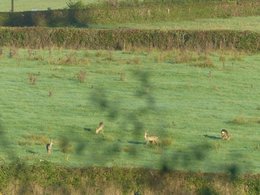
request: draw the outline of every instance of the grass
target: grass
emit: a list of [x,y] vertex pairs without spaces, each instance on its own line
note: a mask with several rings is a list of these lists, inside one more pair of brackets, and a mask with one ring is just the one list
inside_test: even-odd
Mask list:
[[[14,1],[14,10],[17,11],[22,11],[41,10],[47,10],[48,8],[55,9],[60,9],[67,8],[67,2],[69,2],[70,1],[62,0],[54,0],[56,1],[47,0],[43,1],[39,0],[34,0],[33,2],[29,0],[20,0],[18,1]],[[2,0],[0,11],[3,12],[7,12],[11,10],[11,1],[9,0]],[[98,1],[92,0],[81,0],[81,1],[86,4],[95,3]]]
[[[43,160],[71,167],[99,166],[106,167],[116,166],[123,167],[143,167],[159,169],[166,166],[171,169],[210,172],[222,172],[227,170],[229,166],[236,164],[241,172],[260,173],[259,160],[259,96],[258,91],[260,82],[258,73],[260,56],[231,52],[215,52],[199,53],[184,51],[157,51],[153,50],[109,51],[95,51],[83,50],[79,51],[65,50],[33,50],[34,56],[42,56],[35,58],[31,56],[32,51],[25,49],[17,49],[13,56],[9,57],[10,48],[3,48],[1,59],[0,88],[0,118],[2,130],[0,156],[3,162],[8,162],[14,158],[19,158],[29,163],[36,163]],[[151,134],[157,135],[163,141],[160,146],[144,145],[144,133],[145,129]],[[219,139],[221,127],[229,130],[232,137],[228,143]],[[44,146],[50,139],[54,140],[53,154],[48,156]],[[104,134],[96,135],[95,129],[101,120],[105,123]],[[32,84],[28,75],[36,76],[36,81]],[[203,64],[206,66],[194,66],[194,64]]]
[[245,30],[256,32],[260,32],[260,28],[258,24],[260,23],[260,16],[249,16],[245,17],[241,17],[219,18],[212,18],[200,19],[180,21],[170,22],[156,22],[152,23],[146,22],[145,24],[131,23],[115,24],[105,25],[90,25],[90,28],[109,28],[107,29],[114,28],[126,28],[149,29],[159,29],[164,30],[162,29],[169,30],[167,29],[181,30],[179,29],[186,30],[230,30],[247,31]]
[[[32,2],[29,0],[21,0],[17,1],[14,1],[14,11],[23,11],[40,10],[55,9],[59,9],[68,8],[68,4],[70,1],[73,3],[77,2],[79,0],[55,0],[57,1],[45,0],[46,1],[35,0]],[[251,7],[252,8],[246,11],[247,12],[251,12],[254,8],[254,4],[258,1],[254,0],[250,0],[249,3],[244,1],[241,2],[241,5],[237,5],[235,0],[234,1],[226,2],[221,2],[220,6],[222,10],[222,12],[227,12],[226,15],[229,16],[229,14],[234,12],[234,13],[238,15],[244,12],[240,10],[240,6],[243,5],[247,5],[247,7]],[[95,4],[95,5],[102,4],[108,4],[112,5],[112,8],[118,7],[112,2],[124,2],[124,0],[80,0],[84,5]],[[200,2],[196,1],[198,0],[182,2],[178,1],[175,1],[176,6],[182,5],[186,6],[189,5],[190,9],[189,8],[189,13],[193,11],[194,7],[195,7],[202,2]],[[11,9],[11,1],[9,0],[2,0],[0,11],[3,12],[9,12]],[[126,7],[133,5],[136,7],[140,6],[144,6],[142,4],[143,0],[133,1],[128,1],[126,0],[125,3],[121,4],[121,6]],[[203,12],[211,11],[211,9],[207,10],[205,6],[202,12],[202,10],[197,10],[197,14],[201,15],[205,14]],[[163,1],[154,1],[157,2],[156,7],[164,5],[168,5],[167,3],[162,0]],[[170,10],[166,10],[168,15],[173,13],[171,12],[178,12],[178,10],[174,10],[168,9]],[[236,9],[234,9],[230,8],[230,5],[236,5]],[[145,4],[149,5],[153,4],[151,0],[149,4],[146,0],[147,3]],[[206,3],[205,2],[209,5],[210,1],[206,2],[206,1],[201,3]],[[215,6],[214,8],[215,8],[219,6]],[[152,14],[151,11],[149,15]],[[111,9],[111,5],[109,8]],[[219,3],[218,1],[215,2]],[[215,3],[214,1],[213,4]],[[182,9],[181,12],[183,11]]]
[[[77,20],[73,25],[89,26],[93,28],[135,27],[143,28],[158,28],[162,29],[167,28],[179,29],[180,28],[184,29],[188,28],[197,29],[205,28],[216,29],[230,29],[256,30],[259,22],[259,9],[255,8],[260,4],[256,0],[244,1],[239,5],[234,1],[221,1],[206,2],[186,1],[190,3],[176,3],[169,4],[165,2],[142,3],[140,0],[138,5],[133,1],[116,6],[107,6],[105,2],[109,4],[113,2],[117,2],[117,0],[101,0],[97,1],[89,0],[80,1],[85,5],[94,4],[90,7],[87,15],[83,12],[73,16],[73,20]],[[33,4],[27,0],[22,0],[15,3],[15,11],[17,12],[24,11],[54,9],[64,9],[68,8],[68,2],[59,0],[54,2],[35,0]],[[33,21],[34,25],[47,26],[54,22],[52,21],[47,21],[47,17],[39,13]],[[20,25],[17,23],[20,19],[13,23],[9,21],[16,18],[8,18],[7,14],[3,14],[1,20],[3,24]],[[66,14],[62,17],[60,12],[56,12],[58,18],[57,23],[62,23],[56,25],[68,24],[68,18],[66,18]],[[1,12],[8,12],[10,9],[10,1],[4,0],[0,9]],[[26,24],[31,26],[31,22],[23,21],[23,26]],[[238,17],[242,19],[237,19]]]

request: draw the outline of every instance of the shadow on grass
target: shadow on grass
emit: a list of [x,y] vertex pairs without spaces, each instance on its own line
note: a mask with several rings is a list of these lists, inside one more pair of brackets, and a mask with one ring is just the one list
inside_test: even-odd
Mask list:
[[37,154],[39,153],[32,150],[26,150],[26,152],[33,154]]
[[86,131],[92,131],[92,129],[87,127],[83,129]]
[[145,144],[145,142],[139,141],[133,141],[131,140],[127,142],[130,144],[143,145]]
[[218,140],[222,138],[221,137],[212,135],[210,135],[204,134],[206,135],[202,135],[207,138],[212,139]]

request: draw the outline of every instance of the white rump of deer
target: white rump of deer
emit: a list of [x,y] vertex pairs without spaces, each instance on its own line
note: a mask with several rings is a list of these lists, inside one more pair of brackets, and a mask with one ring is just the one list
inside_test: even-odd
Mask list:
[[96,129],[96,134],[100,134],[98,133],[103,132],[104,124],[103,122],[100,122],[98,127]]
[[144,137],[146,141],[147,145],[149,143],[154,144],[158,144],[159,142],[159,138],[156,136],[152,136],[147,134],[147,132],[145,132]]

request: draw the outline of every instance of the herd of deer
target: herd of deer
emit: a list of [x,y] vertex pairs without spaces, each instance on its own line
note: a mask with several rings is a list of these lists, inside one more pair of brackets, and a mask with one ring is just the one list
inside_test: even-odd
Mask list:
[[[146,144],[159,144],[159,137],[157,136],[152,135],[148,135],[147,131],[145,131],[144,136],[144,138],[146,142]],[[227,130],[225,129],[221,129],[221,139],[224,140],[230,140],[230,136]],[[104,127],[104,123],[102,122],[101,121],[96,129],[96,134],[98,134],[102,132],[103,134]],[[48,154],[51,154],[52,150],[53,142],[54,141],[50,140],[50,143],[46,144],[46,149]]]

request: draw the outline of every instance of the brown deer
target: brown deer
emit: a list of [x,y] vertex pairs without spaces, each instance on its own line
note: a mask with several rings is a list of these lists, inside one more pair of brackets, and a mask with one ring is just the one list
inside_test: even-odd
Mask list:
[[159,138],[156,136],[150,136],[146,133],[148,132],[145,132],[144,137],[146,141],[146,144],[150,143],[153,144],[158,144],[159,142]]
[[46,149],[48,154],[50,155],[52,151],[52,149],[53,143],[51,139],[50,143],[46,144]]
[[103,132],[104,124],[103,122],[100,122],[98,127],[96,129],[96,134],[100,134],[98,133]]
[[227,130],[226,129],[222,129],[221,132],[221,138],[224,140],[230,140],[230,136]]

